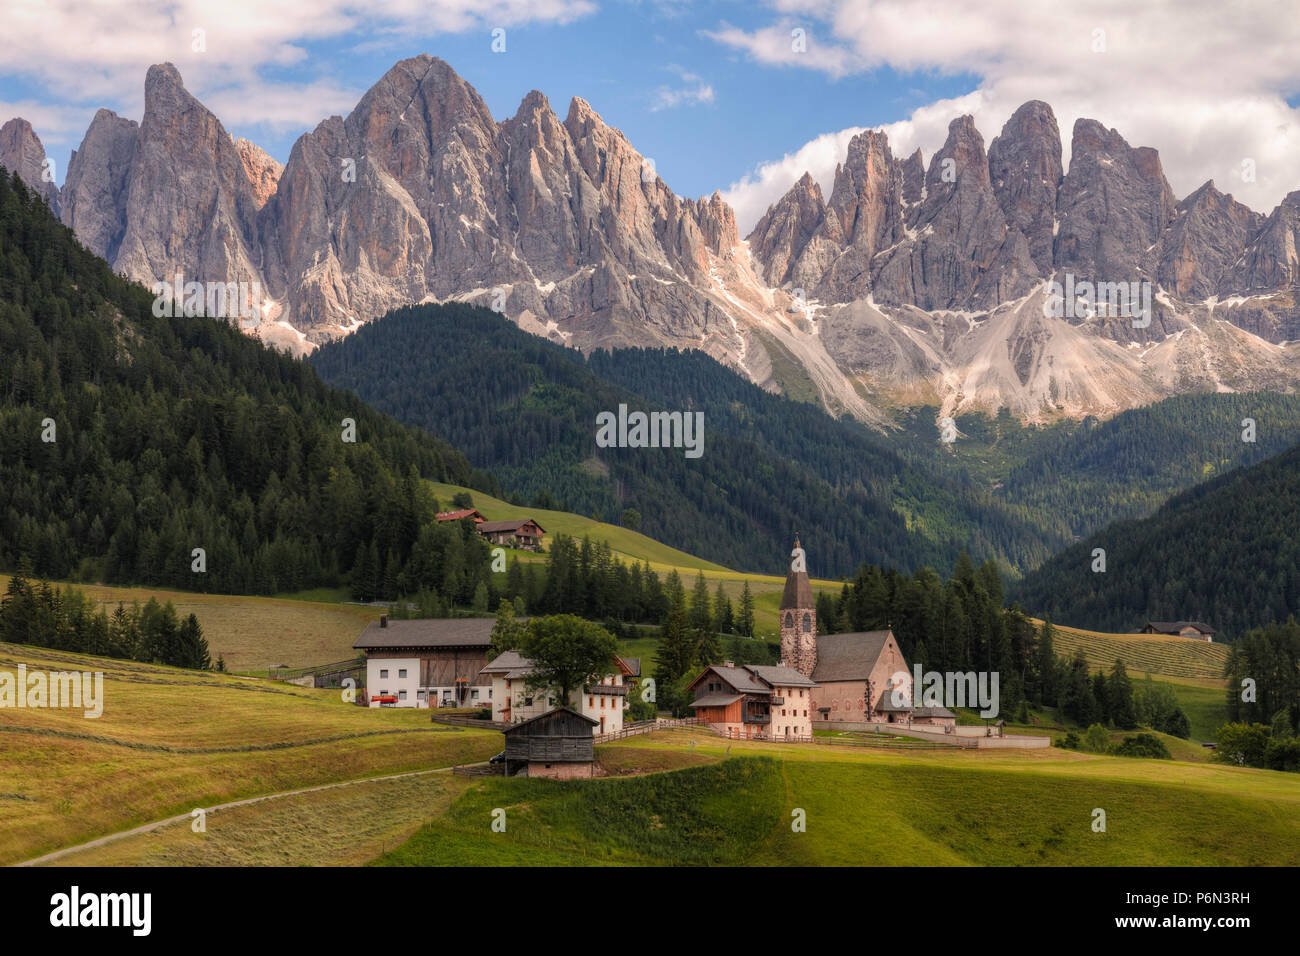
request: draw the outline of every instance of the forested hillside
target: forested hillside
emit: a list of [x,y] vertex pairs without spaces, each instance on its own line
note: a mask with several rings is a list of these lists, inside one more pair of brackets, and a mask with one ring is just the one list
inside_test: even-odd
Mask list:
[[[1284,620],[1300,609],[1300,452],[1300,445],[1268,461],[1224,475],[1175,497],[1148,518],[1116,523],[1056,556],[1015,585],[1011,592],[1030,612],[1049,616],[1058,623],[1104,631],[1128,631],[1149,620],[1203,620],[1220,630],[1215,640],[1237,636],[1248,629]],[[1105,550],[1105,572],[1094,572],[1094,549]]]
[[[1107,419],[1062,420],[1047,426],[1024,426],[1004,411],[993,419],[981,413],[957,416],[955,441],[940,444],[936,407],[921,407],[899,415],[899,428],[886,435],[901,456],[920,465],[940,463],[991,491],[1006,504],[1032,516],[1047,540],[1069,542],[1096,532],[1115,521],[1149,515],[1173,494],[1234,469],[1266,460],[1300,442],[1300,395],[1269,393],[1210,393],[1177,396]],[[1243,422],[1254,423],[1249,433]]]
[[[864,561],[912,569],[927,565],[948,571],[961,550],[1017,569],[1035,564],[1053,550],[1031,520],[999,504],[991,494],[935,468],[911,466],[880,437],[850,419],[836,421],[818,408],[767,393],[700,352],[631,349],[595,353],[591,358],[528,334],[489,310],[454,304],[400,309],[317,351],[311,361],[324,378],[404,421],[432,429],[463,450],[474,464],[490,470],[515,499],[618,521],[629,507],[639,513],[641,531],[670,545],[736,568],[781,572],[795,531],[799,529],[822,574],[849,574]],[[621,402],[631,410],[703,411],[705,427],[703,456],[688,460],[681,449],[596,448],[596,415],[617,410]]]
[[[341,583],[359,558],[376,549],[402,571],[435,504],[419,483],[420,477],[494,489],[489,477],[473,473],[465,457],[448,444],[368,409],[358,398],[326,386],[309,365],[268,349],[227,323],[205,318],[156,318],[150,292],[115,275],[52,217],[47,206],[15,178],[0,173],[0,566],[49,577],[172,586],[190,590],[265,593]],[[355,443],[344,442],[343,419],[355,421]],[[194,550],[202,548],[206,570],[196,573]]]

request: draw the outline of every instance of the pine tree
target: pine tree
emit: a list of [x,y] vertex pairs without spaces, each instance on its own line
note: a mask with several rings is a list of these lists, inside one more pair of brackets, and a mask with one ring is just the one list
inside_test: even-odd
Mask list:
[[729,634],[734,630],[733,609],[729,598],[724,591],[723,584],[719,581],[713,601],[713,631],[718,634]]
[[736,618],[736,630],[741,636],[754,637],[754,603],[748,580],[743,584],[739,611]]
[[1125,730],[1136,729],[1137,721],[1134,705],[1132,684],[1121,659],[1117,659],[1111,670],[1107,686],[1109,701],[1109,716],[1116,727]]

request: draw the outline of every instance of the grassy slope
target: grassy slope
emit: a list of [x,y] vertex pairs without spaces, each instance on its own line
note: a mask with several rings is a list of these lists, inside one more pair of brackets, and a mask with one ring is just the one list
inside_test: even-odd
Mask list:
[[[150,588],[109,587],[101,585],[73,585],[111,611],[120,602],[129,605],[136,600],[144,604],[152,597],[163,603],[171,601],[181,616],[194,612],[202,625],[214,662],[221,654],[229,671],[240,673],[264,673],[267,668],[280,664],[296,667],[335,662],[357,656],[351,645],[370,621],[378,617],[380,609],[340,603],[341,597],[328,601],[193,593]],[[9,576],[0,574],[0,594],[8,584]],[[329,597],[329,592],[322,592],[312,597]]]
[[207,814],[205,833],[194,833],[186,822],[70,854],[48,865],[69,866],[321,866],[360,865],[408,840],[429,813],[442,813],[471,782],[468,778],[442,773],[380,781],[298,795]]
[[[731,570],[669,547],[636,531],[574,514],[513,505],[480,492],[446,484],[430,483],[440,503],[446,508],[455,494],[465,492],[471,494],[475,507],[489,520],[503,520],[532,516],[547,532],[543,539],[544,544],[556,533],[607,541],[615,554],[626,561],[647,561],[661,576],[674,568],[689,588],[699,572],[703,571],[713,593],[719,580],[735,606],[738,602],[744,583],[748,580],[755,602],[756,631],[775,637],[778,613],[784,577]],[[811,582],[815,592],[825,590],[838,594],[841,582],[815,579]],[[532,555],[520,553],[521,559],[528,560]]]
[[[736,760],[637,779],[570,782],[492,779],[476,784],[444,815],[421,829],[408,844],[378,861],[390,865],[534,864],[953,865],[1293,865],[1300,861],[1300,776],[1188,762],[1136,760],[1059,751],[1000,752],[893,752],[731,742],[679,730],[604,746],[603,751],[626,750],[619,762],[654,765],[655,751],[687,752],[697,759],[766,756],[768,760]],[[507,832],[490,831],[491,810],[506,809]],[[1093,809],[1107,812],[1107,833],[1092,832]],[[806,811],[807,832],[791,831],[793,810]]]
[[1228,649],[1226,644],[1191,640],[1187,638],[1160,635],[1104,633],[1054,625],[1054,647],[1058,653],[1067,656],[1072,655],[1077,647],[1082,647],[1086,658],[1091,665],[1110,667],[1116,659],[1122,659],[1130,676],[1140,676],[1145,673],[1177,678],[1216,682],[1221,687]]
[[14,672],[21,661],[31,670],[87,670],[104,672],[104,714],[96,720],[70,709],[0,709],[0,864],[18,861],[167,816],[239,798],[333,782],[483,759],[500,750],[499,733],[434,727],[425,713],[410,709],[369,710],[344,703],[338,691],[317,691],[244,678],[211,675],[0,643],[0,670]]

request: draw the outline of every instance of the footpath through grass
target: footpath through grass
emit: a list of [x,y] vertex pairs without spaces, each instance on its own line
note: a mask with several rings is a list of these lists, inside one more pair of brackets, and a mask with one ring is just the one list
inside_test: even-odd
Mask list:
[[500,733],[432,725],[425,710],[364,708],[342,702],[341,693],[0,643],[0,669],[14,673],[21,662],[34,671],[103,671],[104,679],[103,715],[87,719],[80,708],[0,708],[0,864],[12,863],[172,815],[240,798],[333,782],[481,760],[502,749]]

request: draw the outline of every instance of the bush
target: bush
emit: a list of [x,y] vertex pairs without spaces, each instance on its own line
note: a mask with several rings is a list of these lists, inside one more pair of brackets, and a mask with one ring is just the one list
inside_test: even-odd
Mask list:
[[1076,750],[1080,749],[1081,741],[1079,737],[1074,731],[1070,731],[1065,736],[1054,741],[1054,745],[1066,749],[1071,749]]
[[1215,759],[1240,766],[1265,767],[1265,756],[1269,743],[1269,727],[1259,724],[1228,723],[1220,727],[1216,734],[1217,744]]
[[1111,748],[1109,734],[1104,727],[1099,724],[1093,724],[1087,729],[1083,741],[1084,747],[1092,752],[1104,754],[1110,752]]
[[1167,748],[1159,738],[1151,734],[1145,733],[1140,733],[1134,736],[1126,737],[1119,745],[1114,748],[1114,753],[1119,756],[1164,759],[1173,759]]
[[1265,751],[1265,765],[1271,769],[1292,772],[1300,772],[1300,739],[1293,737],[1271,739]]

